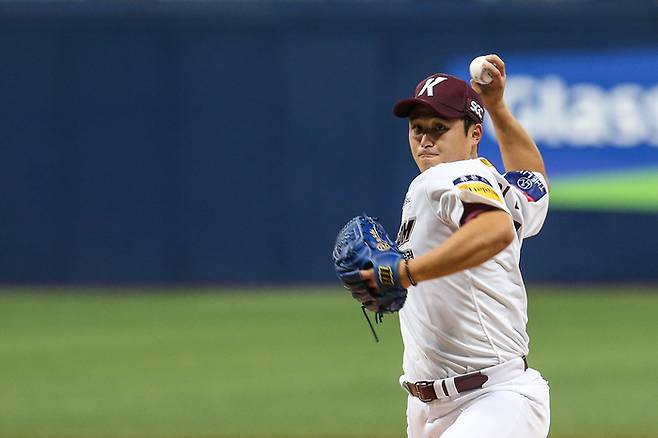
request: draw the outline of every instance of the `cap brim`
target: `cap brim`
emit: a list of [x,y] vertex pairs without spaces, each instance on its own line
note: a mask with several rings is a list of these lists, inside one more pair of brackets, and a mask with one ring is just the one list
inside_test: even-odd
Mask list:
[[439,103],[433,103],[417,98],[410,98],[399,101],[393,108],[393,112],[395,116],[403,118],[409,117],[415,106],[420,105],[426,106],[442,117],[450,119],[455,118],[461,118],[465,116],[465,114],[452,108],[446,106]]

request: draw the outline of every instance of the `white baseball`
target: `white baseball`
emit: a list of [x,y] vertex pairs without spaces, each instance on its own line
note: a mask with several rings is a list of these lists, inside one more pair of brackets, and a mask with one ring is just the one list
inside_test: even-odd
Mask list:
[[483,69],[484,63],[486,60],[485,56],[480,56],[473,59],[470,64],[469,69],[471,77],[474,81],[480,84],[486,85],[492,82],[493,78],[491,74],[488,70]]

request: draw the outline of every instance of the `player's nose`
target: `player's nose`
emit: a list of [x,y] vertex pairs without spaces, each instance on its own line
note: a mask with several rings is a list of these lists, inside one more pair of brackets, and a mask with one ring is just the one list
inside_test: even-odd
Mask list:
[[431,147],[435,144],[434,143],[428,134],[423,134],[423,135],[420,141],[420,146],[423,147]]

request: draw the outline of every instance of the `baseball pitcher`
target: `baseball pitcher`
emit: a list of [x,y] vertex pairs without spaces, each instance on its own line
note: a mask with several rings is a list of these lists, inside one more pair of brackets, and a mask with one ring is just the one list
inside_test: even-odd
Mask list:
[[[364,307],[379,314],[398,311],[404,345],[403,372],[399,383],[408,392],[407,433],[410,438],[545,438],[549,429],[549,387],[538,371],[528,366],[527,296],[519,265],[522,241],[540,231],[547,213],[549,196],[545,168],[537,147],[503,102],[506,75],[504,62],[496,55],[487,55],[482,66],[491,77],[489,84],[468,83],[447,74],[432,74],[417,85],[413,96],[397,103],[392,110],[396,116],[407,119],[410,152],[421,173],[411,183],[403,203],[401,225],[395,243],[376,220],[367,216],[355,218],[339,234],[334,257],[338,277]],[[485,109],[491,117],[505,168],[500,174],[487,160],[478,156]]]

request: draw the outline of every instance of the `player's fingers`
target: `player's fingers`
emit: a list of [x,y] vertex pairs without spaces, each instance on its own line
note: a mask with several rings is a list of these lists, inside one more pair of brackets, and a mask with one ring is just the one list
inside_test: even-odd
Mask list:
[[495,54],[492,54],[485,56],[485,59],[497,67],[503,77],[506,75],[505,64],[501,58],[497,55]]
[[374,277],[374,272],[373,268],[368,270],[361,270],[360,272],[360,276],[362,280],[366,281],[369,287],[370,287],[376,290],[378,287],[376,281]]
[[502,79],[502,75],[498,68],[492,63],[488,61],[484,61],[483,64],[483,69],[489,71],[492,76],[495,79]]
[[477,82],[472,79],[471,78],[470,83],[472,88],[479,94],[483,93],[482,92],[482,90],[480,86]]
[[368,269],[366,270],[360,270],[359,273],[360,278],[367,281],[371,279],[374,279],[374,270],[372,269]]

